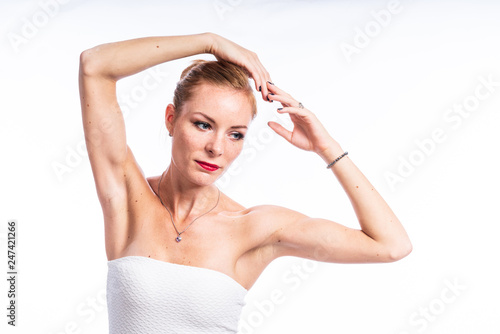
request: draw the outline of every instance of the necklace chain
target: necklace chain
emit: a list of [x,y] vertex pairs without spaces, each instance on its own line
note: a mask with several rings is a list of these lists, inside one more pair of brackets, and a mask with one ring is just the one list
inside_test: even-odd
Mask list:
[[217,202],[213,208],[201,215],[195,218],[183,231],[179,232],[176,227],[174,221],[173,217],[170,211],[167,207],[163,202],[160,195],[160,185],[165,171],[164,171],[161,176],[158,185],[158,196],[162,205],[163,205],[168,212],[170,216],[173,225],[178,235],[175,240],[178,242],[182,241],[181,234],[183,233],[199,218],[207,214],[217,207],[220,197],[220,190],[218,187],[218,195]]

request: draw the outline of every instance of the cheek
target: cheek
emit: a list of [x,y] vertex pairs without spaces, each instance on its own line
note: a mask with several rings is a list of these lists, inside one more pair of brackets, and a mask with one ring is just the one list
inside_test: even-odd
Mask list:
[[231,161],[237,158],[241,153],[243,149],[243,142],[233,142],[235,143],[230,143],[228,146],[228,151],[227,149],[228,154],[227,155],[228,157]]
[[183,148],[190,151],[195,149],[199,149],[202,145],[203,139],[199,134],[195,133],[187,133],[182,137]]
[[174,139],[176,144],[180,149],[189,150],[200,146],[202,141],[200,137],[201,132],[194,130],[187,125],[181,128],[178,128]]

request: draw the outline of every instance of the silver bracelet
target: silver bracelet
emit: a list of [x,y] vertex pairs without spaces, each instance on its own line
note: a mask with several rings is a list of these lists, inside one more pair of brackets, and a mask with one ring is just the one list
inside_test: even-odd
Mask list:
[[334,161],[329,164],[328,164],[326,168],[328,169],[333,166],[333,165],[343,157],[349,154],[348,153],[347,151],[345,152],[334,160]]

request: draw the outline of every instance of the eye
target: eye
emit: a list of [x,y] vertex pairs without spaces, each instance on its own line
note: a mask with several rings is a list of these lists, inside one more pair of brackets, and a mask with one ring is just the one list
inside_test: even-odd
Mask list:
[[193,123],[199,128],[203,130],[206,130],[210,128],[210,124],[209,124],[205,122],[197,121]]
[[236,133],[231,133],[231,137],[232,135],[234,139],[238,140],[242,140],[244,137],[244,135],[238,132],[234,132]]

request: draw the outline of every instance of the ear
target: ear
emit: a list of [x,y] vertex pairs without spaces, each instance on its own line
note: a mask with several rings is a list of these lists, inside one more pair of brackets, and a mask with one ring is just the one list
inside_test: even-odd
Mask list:
[[168,104],[168,105],[165,112],[165,124],[167,129],[169,133],[173,134],[173,130],[175,121],[175,108],[173,104]]

